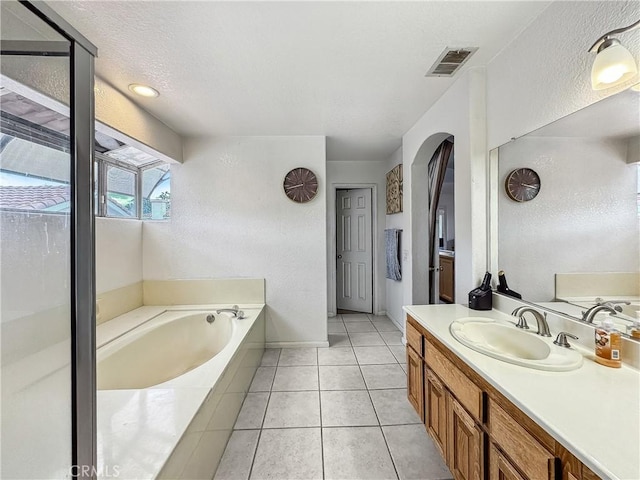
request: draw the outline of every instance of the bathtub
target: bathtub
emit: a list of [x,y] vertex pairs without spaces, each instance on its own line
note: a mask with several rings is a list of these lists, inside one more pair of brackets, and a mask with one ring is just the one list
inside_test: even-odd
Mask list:
[[[227,313],[216,314],[215,310],[229,305],[187,307],[144,307],[107,323],[111,329],[106,340],[104,332],[98,332],[97,369],[98,403],[97,415],[99,471],[110,472],[117,466],[122,478],[151,479],[212,478],[264,350],[264,305],[242,305],[246,318],[238,319]],[[205,318],[212,313],[216,317],[214,323],[208,323]]]
[[102,390],[129,389],[140,389],[164,383],[188,372],[206,363],[228,346],[236,328],[236,322],[229,313],[214,314],[215,322],[209,323],[206,319],[212,311],[186,312],[166,312],[149,324],[139,327],[129,334],[100,348],[97,353],[97,389]]

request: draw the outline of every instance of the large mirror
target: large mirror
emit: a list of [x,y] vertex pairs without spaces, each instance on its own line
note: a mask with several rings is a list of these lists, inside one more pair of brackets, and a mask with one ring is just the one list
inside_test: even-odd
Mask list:
[[[640,305],[640,92],[630,89],[604,99],[553,123],[512,141],[491,152],[492,163],[491,236],[491,267],[493,271],[503,270],[510,289],[520,294],[523,300],[581,319],[591,307],[608,302],[617,312],[613,317],[622,333],[630,333]],[[607,313],[606,309],[594,317],[596,325]]]

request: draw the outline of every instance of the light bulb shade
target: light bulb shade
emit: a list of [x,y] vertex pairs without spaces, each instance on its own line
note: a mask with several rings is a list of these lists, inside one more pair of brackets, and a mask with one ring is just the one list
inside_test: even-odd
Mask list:
[[599,51],[594,61],[591,74],[592,89],[597,90],[606,89],[625,82],[637,74],[638,70],[635,60],[629,51],[618,42]]

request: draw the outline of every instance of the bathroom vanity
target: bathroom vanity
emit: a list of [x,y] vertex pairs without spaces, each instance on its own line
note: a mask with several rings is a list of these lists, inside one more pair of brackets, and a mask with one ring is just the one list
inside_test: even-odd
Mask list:
[[456,480],[490,479],[527,480],[553,480],[640,479],[640,461],[638,447],[640,432],[640,374],[632,368],[611,369],[595,364],[592,353],[577,347],[584,358],[582,366],[572,371],[556,372],[541,371],[507,363],[474,351],[456,340],[448,330],[453,322],[464,317],[483,317],[515,322],[513,317],[495,310],[484,312],[474,311],[460,305],[405,306],[407,317],[406,327],[408,399],[422,419],[428,431]]

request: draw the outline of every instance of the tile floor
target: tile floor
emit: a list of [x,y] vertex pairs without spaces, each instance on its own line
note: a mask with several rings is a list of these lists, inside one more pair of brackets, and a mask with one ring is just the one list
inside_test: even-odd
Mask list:
[[401,333],[388,318],[363,314],[347,314],[329,318],[329,348],[267,349],[247,395],[215,477],[219,480],[262,479],[286,480],[329,479],[415,479],[425,480],[450,479],[451,475],[406,397],[405,348],[402,344]]

